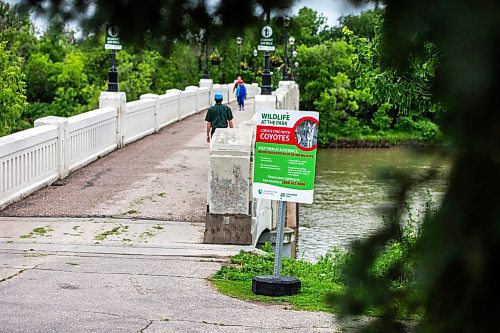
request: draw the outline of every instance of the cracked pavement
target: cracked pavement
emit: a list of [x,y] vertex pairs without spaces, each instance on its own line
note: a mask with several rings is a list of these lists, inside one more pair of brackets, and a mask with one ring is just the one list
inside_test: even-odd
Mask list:
[[213,258],[135,255],[88,253],[66,253],[30,250],[0,249],[0,320],[2,332],[143,332],[147,333],[160,332],[334,332],[336,328],[332,314],[287,310],[281,305],[257,304],[243,301],[220,294],[210,285],[209,276],[216,272],[224,262],[225,258]]

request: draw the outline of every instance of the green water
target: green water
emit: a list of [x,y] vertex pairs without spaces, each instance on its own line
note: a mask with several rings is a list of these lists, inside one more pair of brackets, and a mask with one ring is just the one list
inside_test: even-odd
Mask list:
[[411,198],[412,211],[415,216],[421,212],[423,206],[430,196],[438,204],[446,188],[446,175],[448,171],[448,164],[440,158],[411,153],[409,149],[398,148],[396,149],[319,149],[317,159],[314,198],[313,205],[299,204],[299,218],[300,224],[297,248],[297,258],[313,261],[319,256],[325,254],[327,250],[335,246],[347,249],[353,240],[365,238],[382,225],[381,208],[389,202],[388,193],[392,185],[379,177],[381,172],[389,170],[409,171],[412,175],[417,175],[433,167],[439,170],[437,179],[428,182],[422,190],[416,192]]

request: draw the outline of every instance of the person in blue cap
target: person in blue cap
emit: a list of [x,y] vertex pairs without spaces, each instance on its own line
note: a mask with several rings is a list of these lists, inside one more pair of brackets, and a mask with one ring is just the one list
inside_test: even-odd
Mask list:
[[226,128],[228,127],[233,128],[233,116],[231,108],[226,105],[222,105],[223,95],[221,92],[215,92],[214,97],[216,104],[210,107],[207,111],[205,119],[207,123],[206,128],[207,142],[209,142],[212,136],[217,128]]

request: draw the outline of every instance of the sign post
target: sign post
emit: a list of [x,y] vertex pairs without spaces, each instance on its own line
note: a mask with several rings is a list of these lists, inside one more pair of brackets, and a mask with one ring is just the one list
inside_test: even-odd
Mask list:
[[261,109],[256,111],[256,142],[254,159],[253,197],[279,201],[278,220],[276,240],[274,271],[272,276],[257,276],[252,279],[252,291],[257,294],[273,296],[293,295],[300,290],[301,282],[296,278],[281,275],[282,250],[286,207],[286,201],[312,204],[313,198],[319,118],[319,112],[266,109]]

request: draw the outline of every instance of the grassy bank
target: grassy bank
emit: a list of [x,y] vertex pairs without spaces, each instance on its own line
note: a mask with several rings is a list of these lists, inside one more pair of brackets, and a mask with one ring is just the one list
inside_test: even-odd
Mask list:
[[[284,304],[290,309],[296,310],[319,311],[333,313],[340,313],[341,309],[339,305],[343,295],[347,290],[344,273],[345,269],[349,266],[350,254],[336,250],[331,250],[324,256],[320,257],[316,263],[287,258],[283,258],[282,275],[296,277],[301,281],[301,290],[296,295],[290,296],[276,297],[257,295],[252,292],[252,278],[259,275],[273,275],[274,255],[270,246],[267,246],[265,255],[242,252],[231,258],[230,264],[222,267],[211,279],[212,284],[216,287],[218,291],[226,295],[244,300],[262,302]],[[420,293],[413,283],[400,283],[396,281],[392,285],[391,289],[395,292],[407,295],[403,299],[399,299],[397,303],[393,305],[398,320],[419,320],[421,316],[421,310],[414,307],[419,301]],[[401,245],[392,245],[377,261],[372,270],[374,276],[378,276],[391,267],[395,259],[401,252]],[[372,307],[362,315],[376,317],[380,315],[380,309]]]
[[364,135],[348,136],[344,137],[340,136],[331,136],[329,140],[319,145],[323,148],[385,148],[411,146],[441,145],[446,143],[445,137],[440,133],[436,134],[431,137],[423,136],[418,133],[406,132],[387,132],[374,135]]
[[295,277],[301,280],[302,287],[300,292],[294,296],[273,297],[257,295],[252,292],[252,277],[259,275],[273,275],[274,255],[269,245],[263,249],[267,251],[267,255],[258,255],[251,253],[241,252],[231,259],[231,265],[223,266],[212,278],[212,282],[221,293],[246,300],[288,304],[291,309],[315,311],[336,312],[337,308],[328,303],[327,296],[331,294],[337,295],[341,293],[343,288],[341,267],[347,255],[337,251],[332,251],[323,257],[315,264],[309,262],[296,260],[288,258],[283,258],[282,275]]

